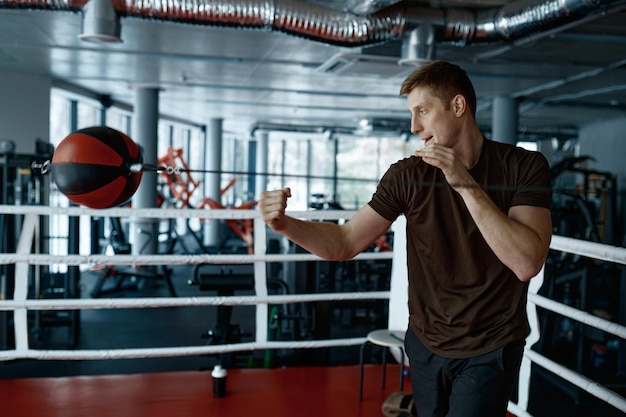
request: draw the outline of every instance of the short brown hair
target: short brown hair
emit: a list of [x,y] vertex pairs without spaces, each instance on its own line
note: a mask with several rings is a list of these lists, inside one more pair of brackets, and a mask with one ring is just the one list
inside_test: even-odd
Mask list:
[[431,89],[434,95],[441,100],[447,109],[453,97],[459,94],[464,96],[474,117],[476,113],[477,100],[474,88],[465,70],[457,65],[444,61],[434,61],[417,69],[408,76],[402,84],[400,91],[400,95],[407,95],[417,87],[427,87]]

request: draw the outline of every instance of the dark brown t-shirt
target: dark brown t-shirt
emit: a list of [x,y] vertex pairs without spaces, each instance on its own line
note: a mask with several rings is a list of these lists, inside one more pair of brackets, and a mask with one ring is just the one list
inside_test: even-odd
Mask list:
[[[489,352],[511,341],[525,337],[528,327],[526,315],[527,284],[518,280],[512,271],[499,260],[487,244],[458,193],[449,186],[440,170],[425,163],[420,158],[411,157],[393,164],[382,178],[369,204],[376,212],[392,222],[403,213],[407,220],[407,261],[409,280],[409,325],[430,350],[439,355],[452,358],[465,358]],[[551,208],[551,176],[548,163],[543,154],[485,139],[478,164],[468,172],[505,214],[511,206],[526,205]]]

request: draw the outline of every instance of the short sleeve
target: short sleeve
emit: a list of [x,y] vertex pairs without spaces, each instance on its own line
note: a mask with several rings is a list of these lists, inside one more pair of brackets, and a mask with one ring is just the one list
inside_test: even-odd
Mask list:
[[401,170],[397,162],[391,166],[383,176],[378,185],[376,190],[368,204],[379,214],[391,222],[395,221],[398,216],[403,213],[404,207],[402,201],[401,194],[404,182],[401,176]]
[[551,208],[552,190],[552,178],[548,162],[544,155],[539,152],[530,152],[524,163],[519,166],[520,171],[519,182],[516,188],[517,190],[511,202],[511,206],[524,205]]

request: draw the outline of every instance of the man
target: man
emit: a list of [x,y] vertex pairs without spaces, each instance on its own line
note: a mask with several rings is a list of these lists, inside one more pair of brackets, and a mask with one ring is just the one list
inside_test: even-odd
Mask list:
[[411,157],[393,164],[382,178],[371,200],[343,225],[321,222],[307,222],[284,215],[290,189],[265,192],[260,196],[259,207],[263,220],[274,230],[311,252],[330,260],[350,259],[370,245],[372,241],[385,232],[399,215],[406,215],[409,310],[409,327],[404,345],[409,359],[411,381],[418,416],[505,417],[509,396],[518,375],[527,330],[526,301],[528,281],[540,271],[546,259],[551,238],[551,180],[548,163],[543,155],[484,138],[475,121],[476,98],[473,86],[464,70],[454,64],[438,61],[416,69],[402,84],[400,95],[406,96],[411,118],[411,131],[424,141],[425,146]]

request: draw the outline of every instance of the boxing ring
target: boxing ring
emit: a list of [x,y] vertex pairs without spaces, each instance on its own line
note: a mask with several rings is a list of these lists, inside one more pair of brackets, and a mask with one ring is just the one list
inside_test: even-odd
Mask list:
[[[267,264],[279,262],[303,262],[321,260],[317,256],[310,254],[266,254],[267,229],[255,210],[143,209],[118,208],[97,210],[76,207],[56,208],[37,206],[0,206],[0,215],[15,216],[22,219],[16,253],[0,253],[0,265],[15,265],[14,290],[11,299],[0,300],[0,311],[13,312],[15,349],[0,350],[0,361],[23,359],[52,360],[87,360],[199,355],[270,349],[309,349],[358,345],[365,341],[365,337],[304,341],[268,341],[268,306],[272,304],[303,303],[324,301],[381,300],[393,298],[394,288],[406,288],[402,285],[392,285],[392,291],[343,292],[339,293],[270,295],[267,286]],[[52,350],[34,349],[29,345],[28,312],[40,310],[65,310],[151,308],[185,306],[230,306],[253,305],[256,309],[254,341],[206,346],[189,346],[154,348],[73,350]],[[152,219],[200,218],[205,220],[254,219],[254,249],[252,254],[222,255],[197,254],[173,255],[56,255],[32,253],[41,216],[64,216],[123,217],[131,222]],[[32,266],[56,264],[82,266],[122,265],[135,267],[155,265],[252,264],[254,272],[254,296],[244,296],[69,299],[28,299],[29,276]],[[529,416],[528,407],[531,365],[534,364],[563,379],[621,411],[626,412],[626,398],[595,381],[561,365],[531,349],[541,338],[537,311],[538,307],[618,337],[622,340],[626,338],[626,327],[537,294],[543,283],[543,271],[530,282],[528,298],[528,316],[531,327],[521,369],[517,402],[509,402],[509,411],[518,416]],[[558,236],[554,236],[551,245],[553,250],[626,266],[626,249]],[[405,247],[394,248],[394,252],[365,252],[358,255],[354,260],[394,260],[392,276],[402,276],[407,263],[400,260]],[[350,211],[308,211],[289,213],[293,216],[311,220],[345,220],[355,213]],[[404,233],[404,227],[394,227],[395,233]]]

